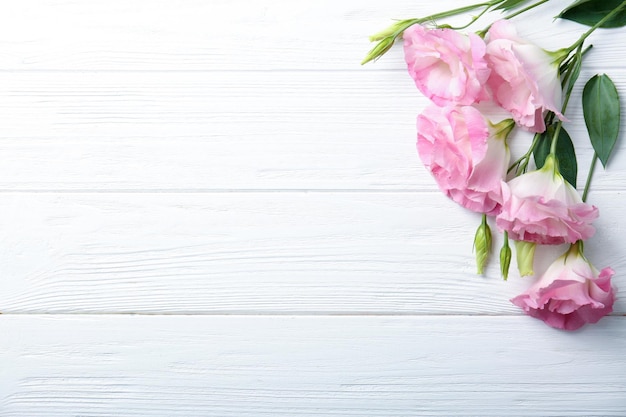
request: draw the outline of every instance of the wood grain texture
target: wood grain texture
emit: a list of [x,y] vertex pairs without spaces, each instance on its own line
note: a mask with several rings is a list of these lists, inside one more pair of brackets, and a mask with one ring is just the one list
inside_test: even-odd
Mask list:
[[[274,193],[132,193],[4,194],[0,214],[1,245],[0,268],[0,311],[5,313],[52,312],[162,312],[189,313],[320,312],[406,314],[520,314],[507,300],[523,291],[534,279],[517,277],[513,270],[509,283],[499,279],[498,263],[494,258],[485,278],[476,275],[472,250],[473,234],[480,220],[437,193]],[[587,257],[600,268],[609,265],[618,271],[626,270],[624,239],[623,201],[604,198],[603,215],[597,223],[599,233],[586,244]],[[556,248],[538,256],[538,274],[564,249]],[[626,313],[626,305],[621,298],[616,305],[616,314]],[[615,275],[615,285],[626,287],[623,273]]]
[[[370,46],[367,37],[393,21],[468,4],[462,1],[286,0],[22,0],[0,2],[0,363],[0,413],[1,417],[398,416],[626,416],[626,302],[619,296],[612,316],[574,333],[559,332],[523,315],[507,301],[531,285],[533,278],[500,280],[497,263],[492,261],[485,277],[476,276],[471,245],[478,219],[441,195],[415,153],[415,116],[426,104],[406,73],[400,46],[375,64],[358,65]],[[625,222],[626,146],[621,138],[606,172],[598,172],[589,201],[601,208],[597,234],[586,244],[586,255],[598,267],[613,266],[617,288],[626,289]],[[579,103],[583,80],[604,71],[626,92],[623,31],[597,32],[570,103]],[[522,35],[551,50],[569,45],[585,28],[571,22],[553,21],[563,2],[552,2],[516,21]],[[581,183],[592,157],[579,105],[570,105],[565,126],[577,145]],[[553,248],[537,256],[536,271],[541,273],[562,248]],[[514,154],[525,151],[529,137],[519,133],[510,141]]]
[[605,318],[600,324],[575,333],[556,332],[539,322],[520,317],[293,317],[87,316],[0,316],[0,357],[3,363],[0,387],[0,410],[3,417],[112,416],[321,416],[529,416],[623,416],[626,409],[626,362],[622,354],[626,347],[626,317]]
[[[427,103],[419,96],[408,74],[396,71],[318,72],[289,71],[285,72],[133,73],[48,73],[34,72],[11,74],[8,82],[0,84],[0,109],[4,117],[0,134],[0,150],[5,160],[0,166],[0,190],[136,190],[279,189],[436,190],[436,184],[422,166],[416,151],[415,117]],[[582,185],[591,160],[592,152],[579,104],[568,115],[572,120],[565,125],[577,147]],[[626,182],[626,146],[621,140],[606,172],[598,172],[593,190],[621,190]],[[514,155],[521,155],[530,145],[532,135],[520,133],[510,141]],[[619,89],[626,90],[626,68],[611,73]],[[582,84],[574,92],[571,103],[580,103]],[[587,68],[582,77],[588,77],[593,69]]]
[[[242,70],[252,71],[284,69],[315,70],[334,70],[357,69],[366,52],[371,48],[368,36],[391,25],[394,20],[428,15],[468,4],[457,0],[442,0],[435,3],[404,0],[383,2],[373,0],[309,1],[272,0],[268,1],[243,0],[229,1],[216,0],[146,1],[104,0],[91,1],[24,0],[17,2],[4,2],[0,9],[0,38],[4,40],[0,61],[0,68],[15,70]],[[565,21],[554,22],[554,18],[562,8],[562,2],[554,2],[528,14],[517,20],[524,29],[526,37],[543,43],[545,48],[556,49],[568,46],[586,29],[580,25]],[[606,65],[620,66],[612,58],[621,51],[617,43],[611,42],[610,32],[593,34],[592,41],[603,45],[595,54]],[[365,70],[403,67],[400,49],[391,52],[394,59],[385,59]]]

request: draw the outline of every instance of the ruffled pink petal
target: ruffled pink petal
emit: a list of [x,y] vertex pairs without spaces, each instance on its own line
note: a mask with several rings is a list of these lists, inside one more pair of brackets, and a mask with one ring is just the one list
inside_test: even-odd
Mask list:
[[420,92],[430,99],[439,106],[454,105],[470,105],[490,98],[485,85],[491,71],[484,58],[486,47],[483,40],[474,34],[466,36],[454,30],[448,29],[437,29],[429,30],[420,25],[415,25],[404,31],[404,50],[408,71]]
[[493,93],[494,100],[502,107],[511,113],[514,119],[519,125],[532,132],[542,132],[546,129],[543,117],[545,112],[549,110],[555,112],[559,118],[564,118],[560,112],[561,90],[558,70],[558,66],[547,52],[537,46],[526,41],[518,36],[513,25],[508,21],[502,20],[494,23],[487,34],[488,42],[485,56],[492,73],[486,82]]
[[494,215],[499,214],[502,201],[501,182],[506,173],[510,156],[503,139],[492,137],[487,122],[482,114],[475,107],[465,106],[444,108],[436,106],[430,106],[424,110],[417,120],[418,137],[417,148],[421,159],[436,181],[440,189],[449,197],[459,204],[473,211]]
[[587,323],[595,323],[606,315],[611,313],[615,299],[615,291],[609,283],[614,271],[610,268],[605,268],[599,273],[582,255],[574,245],[570,250],[554,262],[537,282],[524,293],[512,299],[511,302],[522,309],[526,314],[539,319],[553,327],[566,330],[575,330]]
[[579,240],[585,240],[591,237],[595,232],[592,222],[598,217],[598,208],[582,202],[576,190],[559,175],[554,173],[551,169],[542,169],[524,174],[502,185],[502,209],[496,220],[497,227],[502,231],[507,231],[511,238],[541,244],[551,244],[574,243]]

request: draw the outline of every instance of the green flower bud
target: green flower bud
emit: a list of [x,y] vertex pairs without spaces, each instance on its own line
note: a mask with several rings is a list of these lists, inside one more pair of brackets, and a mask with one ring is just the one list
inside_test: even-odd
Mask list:
[[483,274],[492,245],[492,236],[491,231],[486,221],[486,215],[483,215],[483,220],[476,232],[474,242],[474,247],[476,259],[477,270],[477,274]]
[[393,38],[397,37],[401,33],[408,27],[410,26],[414,19],[409,20],[402,20],[395,23],[383,30],[369,37],[370,42],[374,42],[379,41],[389,37],[393,37]]
[[393,37],[385,38],[378,42],[361,63],[361,65],[376,59],[385,54],[394,44],[395,39]]
[[505,231],[504,238],[504,242],[500,252],[500,266],[501,274],[504,280],[507,280],[512,256],[512,252],[508,240],[508,235]]
[[519,271],[521,276],[529,276],[534,274],[534,270],[533,266],[536,243],[532,242],[520,241],[515,241],[516,253],[516,257]]

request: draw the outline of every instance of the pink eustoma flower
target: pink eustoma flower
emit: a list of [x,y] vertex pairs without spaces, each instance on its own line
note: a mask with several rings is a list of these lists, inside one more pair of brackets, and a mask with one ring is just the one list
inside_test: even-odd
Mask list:
[[615,299],[615,291],[610,281],[615,271],[608,267],[599,271],[584,258],[578,244],[574,244],[569,251],[554,262],[540,279],[526,292],[512,299],[511,302],[524,310],[528,315],[542,320],[547,324],[558,329],[575,330],[587,323],[595,323],[611,312]]
[[558,171],[554,157],[550,154],[541,169],[523,174],[502,185],[503,208],[496,218],[496,224],[501,231],[507,231],[512,239],[543,244],[551,244],[574,243],[579,240],[586,240],[595,233],[595,229],[591,224],[598,216],[598,209],[594,206],[584,203],[575,188],[566,181]]
[[505,176],[510,155],[504,139],[514,124],[511,120],[501,123],[508,124],[504,129],[499,125],[491,127],[488,122],[478,110],[470,106],[446,107],[433,106],[427,108],[417,117],[417,148],[421,159],[436,181],[440,189],[450,198],[472,211],[494,215],[499,212],[502,200],[501,191],[501,183]]
[[519,37],[513,25],[508,20],[501,20],[494,23],[489,30],[487,36],[486,59],[491,70],[490,76],[487,83],[492,92],[493,98],[496,103],[512,114],[514,120],[524,129],[533,132],[541,132],[545,131],[544,113],[549,110],[555,113],[563,119],[560,109],[561,101],[561,89],[558,58],[539,47]]
[[484,58],[486,47],[483,39],[474,34],[465,35],[451,29],[428,29],[420,25],[414,25],[404,31],[404,51],[409,73],[414,80],[417,87],[421,92],[439,106],[452,105],[470,105],[489,98],[485,85],[490,73],[487,63]]

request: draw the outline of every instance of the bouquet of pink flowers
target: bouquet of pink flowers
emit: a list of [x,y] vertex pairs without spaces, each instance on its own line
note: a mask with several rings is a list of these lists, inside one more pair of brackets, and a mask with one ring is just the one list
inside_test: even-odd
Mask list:
[[[594,234],[593,222],[599,215],[597,208],[586,201],[597,159],[605,166],[619,134],[620,104],[616,87],[607,75],[595,75],[584,86],[582,103],[585,122],[594,151],[594,156],[582,195],[576,190],[577,168],[574,144],[562,125],[572,90],[579,76],[583,59],[590,46],[585,48],[585,41],[597,28],[626,27],[626,1],[604,0],[577,0],[557,17],[574,21],[589,27],[573,45],[554,51],[547,51],[520,36],[510,19],[549,1],[544,0],[528,5],[529,0],[492,0],[424,17],[399,21],[387,29],[370,37],[376,44],[362,63],[378,59],[401,38],[408,71],[418,90],[432,102],[417,118],[417,152],[443,193],[463,207],[483,215],[474,240],[478,274],[482,274],[492,249],[491,222],[503,235],[503,245],[500,251],[500,267],[503,278],[507,280],[512,254],[510,239],[514,242],[518,268],[521,276],[534,275],[533,260],[537,245],[569,244],[568,248],[527,291],[510,301],[531,315],[558,329],[575,330],[587,323],[594,323],[612,311],[616,291],[611,285],[612,269],[608,267],[598,271],[583,255],[583,242]],[[533,133],[527,152],[512,162],[507,140],[514,128]],[[478,32],[464,33],[465,29],[492,11],[505,14]],[[479,11],[465,26],[455,27],[439,22],[444,18]],[[490,111],[493,107],[509,116],[498,121]]]

